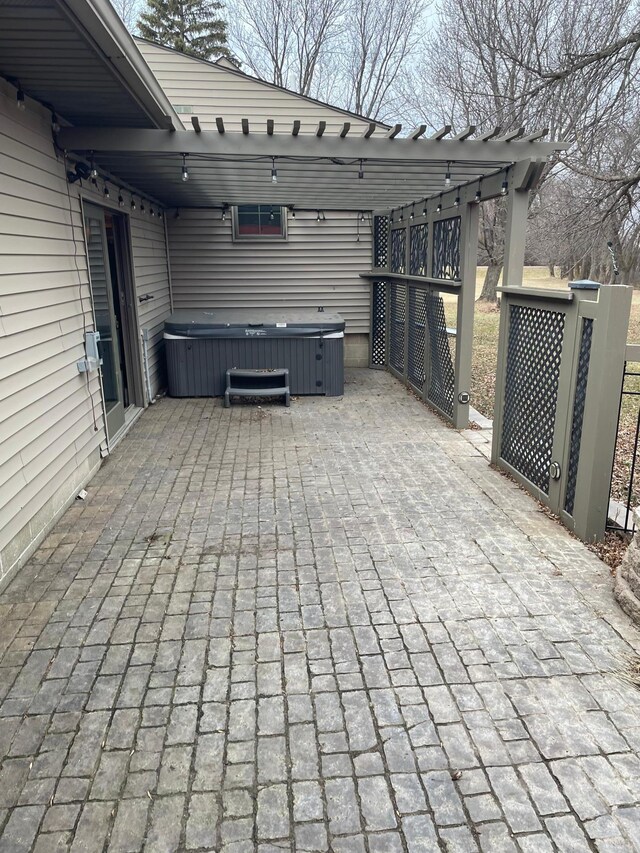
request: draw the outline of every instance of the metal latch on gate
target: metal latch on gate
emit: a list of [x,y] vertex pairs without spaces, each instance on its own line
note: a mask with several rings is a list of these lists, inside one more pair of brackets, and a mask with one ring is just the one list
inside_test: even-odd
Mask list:
[[549,469],[549,475],[552,480],[556,480],[560,479],[561,475],[561,467],[558,462],[551,462]]

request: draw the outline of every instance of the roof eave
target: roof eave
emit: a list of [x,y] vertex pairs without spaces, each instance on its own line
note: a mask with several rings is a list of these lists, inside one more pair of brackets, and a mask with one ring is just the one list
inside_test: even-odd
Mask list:
[[103,57],[107,59],[111,67],[125,87],[135,99],[157,128],[169,130],[183,128],[182,123],[163,90],[139,51],[132,37],[108,0],[58,0],[60,6],[82,29]]

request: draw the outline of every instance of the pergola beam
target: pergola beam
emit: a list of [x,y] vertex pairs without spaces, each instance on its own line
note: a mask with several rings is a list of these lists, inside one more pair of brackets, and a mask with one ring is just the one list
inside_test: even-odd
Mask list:
[[440,162],[468,160],[502,165],[520,160],[546,156],[566,146],[561,144],[513,139],[496,140],[491,143],[471,139],[463,142],[447,139],[431,139],[419,140],[378,137],[320,137],[324,132],[327,123],[321,121],[315,136],[269,135],[265,133],[249,133],[248,119],[242,119],[242,134],[228,132],[223,135],[216,131],[204,131],[197,135],[190,131],[174,131],[115,128],[63,128],[58,135],[59,145],[67,151],[105,153],[112,152],[129,153],[183,154],[235,157],[238,161],[245,157],[318,158],[341,157],[384,161]]

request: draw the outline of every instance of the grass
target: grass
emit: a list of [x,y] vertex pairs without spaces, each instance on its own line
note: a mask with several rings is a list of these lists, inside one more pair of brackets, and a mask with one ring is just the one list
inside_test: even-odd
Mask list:
[[[476,303],[471,392],[472,405],[486,417],[493,418],[495,394],[495,376],[499,322],[499,310],[484,303]],[[631,464],[640,397],[626,396],[623,400],[613,476],[612,497],[617,500],[625,500]],[[539,267],[525,267],[524,286],[555,289],[567,287],[568,281],[549,276],[547,268]],[[640,292],[634,292],[628,337],[628,343],[640,342]],[[448,324],[455,326],[455,297],[445,296],[445,308]],[[626,389],[640,392],[640,376],[627,379]],[[480,294],[485,272],[484,268],[478,268],[476,296]],[[640,495],[632,495],[632,505],[640,504]],[[640,365],[632,365],[630,369],[640,372]],[[612,418],[618,413],[612,412]]]

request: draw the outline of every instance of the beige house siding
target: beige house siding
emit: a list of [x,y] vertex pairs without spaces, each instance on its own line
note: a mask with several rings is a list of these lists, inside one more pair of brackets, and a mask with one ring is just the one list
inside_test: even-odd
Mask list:
[[348,333],[367,333],[369,326],[369,286],[359,274],[369,268],[371,248],[369,221],[358,222],[357,214],[351,212],[325,211],[326,221],[317,223],[315,212],[298,211],[295,219],[289,216],[287,241],[232,241],[232,225],[229,216],[223,223],[220,211],[180,209],[179,219],[168,217],[169,254],[175,308],[224,308],[228,307],[287,308],[316,308],[321,306],[327,311],[338,311],[345,319]]
[[[63,159],[54,157],[49,112],[28,99],[26,112],[16,110],[14,88],[0,81],[0,578],[27,556],[59,514],[100,464],[100,447],[107,447],[98,374],[79,375],[75,363],[84,356],[84,329],[93,329],[93,322],[78,185],[68,186]],[[162,384],[161,321],[169,311],[169,292],[163,223],[136,216],[131,223],[133,264],[140,293],[153,293],[154,299],[139,305],[140,328],[149,327],[154,335],[149,358],[154,394]]]
[[[174,107],[179,112],[186,107],[199,118],[203,130],[215,129],[215,119],[219,116],[224,119],[225,127],[230,131],[241,131],[241,118],[249,118],[251,128],[254,122],[263,132],[266,128],[266,119],[274,119],[276,133],[290,131],[294,119],[301,122],[300,134],[314,134],[319,121],[327,121],[327,132],[336,133],[347,120],[354,127],[364,127],[368,122],[338,109],[272,86],[248,75],[211,63],[192,58],[175,51],[136,38],[138,47]],[[182,115],[183,122],[189,127],[189,115]]]

